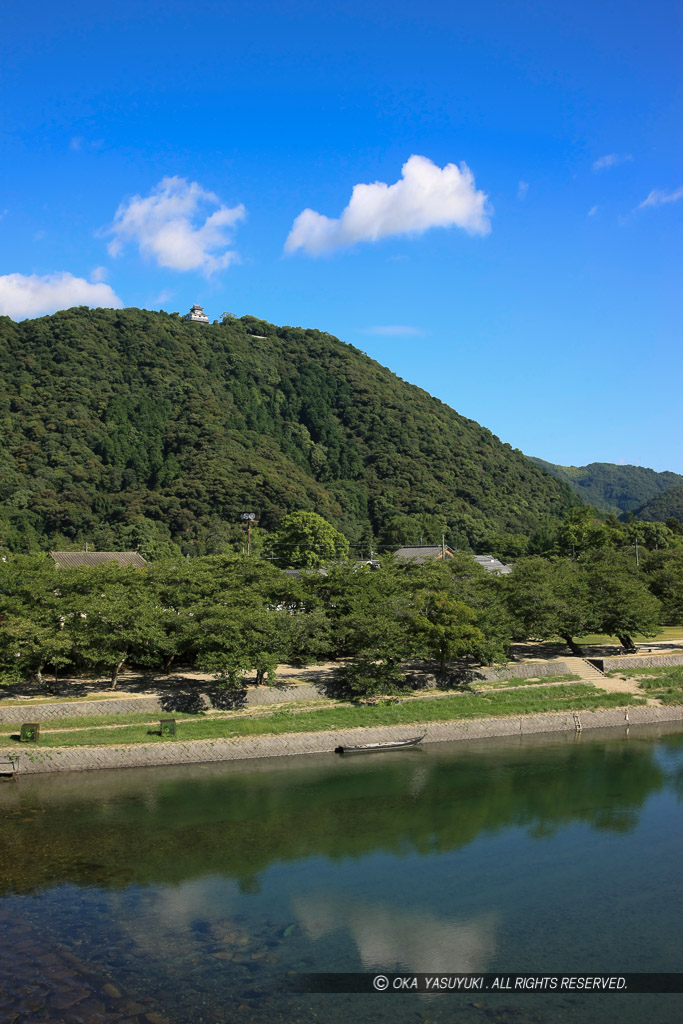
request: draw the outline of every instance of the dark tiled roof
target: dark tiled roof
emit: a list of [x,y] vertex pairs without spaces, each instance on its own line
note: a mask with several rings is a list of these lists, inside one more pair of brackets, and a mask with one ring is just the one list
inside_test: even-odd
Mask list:
[[326,569],[322,568],[318,568],[317,570],[307,569],[302,570],[296,569],[283,569],[284,574],[292,578],[300,579],[303,572],[315,572],[319,575],[327,576],[328,574]]
[[[424,545],[404,546],[395,552],[395,558],[401,561],[412,561],[418,564],[434,559],[442,559],[442,549],[441,544],[436,545]],[[489,572],[501,574],[509,574],[512,570],[511,566],[507,565],[490,555],[473,555],[475,561]],[[453,556],[453,550],[446,544],[445,551],[447,560]]]
[[70,567],[95,566],[107,563],[113,563],[123,566],[132,566],[140,569],[146,564],[146,560],[136,551],[117,552],[75,551],[67,551],[63,552],[51,551],[51,556],[58,567]]
[[494,572],[500,574],[508,574],[512,572],[512,567],[499,561],[498,559],[493,556],[487,555],[475,555],[474,558],[483,568],[490,572]]
[[[442,556],[442,545],[416,545],[402,547],[396,551],[394,557],[399,560],[404,561],[413,561],[417,563],[421,563],[433,559],[440,559]],[[445,547],[446,558],[452,557],[453,552],[447,544]]]

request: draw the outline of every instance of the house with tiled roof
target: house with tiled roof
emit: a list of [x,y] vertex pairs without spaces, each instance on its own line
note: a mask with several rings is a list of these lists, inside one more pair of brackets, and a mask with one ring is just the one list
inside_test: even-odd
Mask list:
[[427,561],[453,558],[453,550],[447,545],[436,544],[438,545],[419,545],[405,546],[400,548],[394,553],[394,557],[397,561],[406,562],[412,562],[416,564],[422,564]]
[[493,556],[489,555],[475,555],[474,558],[481,566],[489,572],[501,575],[512,573],[512,568],[510,565],[503,563]]
[[104,564],[113,563],[123,567],[130,567],[141,568],[148,563],[137,551],[109,552],[87,551],[51,551],[50,554],[58,568],[92,567]]
[[[395,559],[400,562],[409,562],[419,565],[431,560],[453,559],[454,551],[447,545],[435,544],[437,545],[421,545],[405,546],[397,550],[394,555]],[[508,574],[512,571],[512,567],[502,562],[490,555],[472,555],[475,561],[488,572],[501,575]]]

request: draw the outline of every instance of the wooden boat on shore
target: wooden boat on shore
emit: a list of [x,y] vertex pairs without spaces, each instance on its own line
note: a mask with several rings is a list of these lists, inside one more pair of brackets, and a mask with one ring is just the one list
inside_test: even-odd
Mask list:
[[385,750],[390,750],[405,747],[415,746],[423,740],[426,734],[421,734],[423,735],[401,740],[393,740],[376,743],[372,743],[359,745],[341,745],[336,747],[334,752],[340,754],[355,752],[369,752]]

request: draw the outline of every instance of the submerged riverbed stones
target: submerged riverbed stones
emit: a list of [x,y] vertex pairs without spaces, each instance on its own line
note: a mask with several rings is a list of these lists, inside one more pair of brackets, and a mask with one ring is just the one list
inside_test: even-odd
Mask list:
[[95,973],[74,953],[54,943],[40,928],[14,914],[4,913],[0,922],[2,937],[0,944],[0,1021],[4,1024],[99,1024],[168,1024],[167,1019],[153,1011],[141,1000],[125,999],[119,986]]
[[103,984],[103,991],[108,997],[119,1000],[118,999],[122,998],[122,994],[116,986],[110,983]]

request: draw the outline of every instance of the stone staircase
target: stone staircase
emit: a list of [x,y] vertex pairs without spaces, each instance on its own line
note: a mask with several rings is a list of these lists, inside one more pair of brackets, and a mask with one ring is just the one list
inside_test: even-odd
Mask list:
[[636,680],[626,677],[609,677],[586,659],[572,656],[573,657],[563,657],[563,662],[567,665],[570,672],[580,676],[582,681],[589,682],[605,691],[637,694],[642,697],[646,695],[638,687]]

